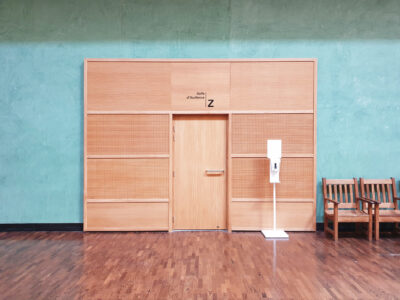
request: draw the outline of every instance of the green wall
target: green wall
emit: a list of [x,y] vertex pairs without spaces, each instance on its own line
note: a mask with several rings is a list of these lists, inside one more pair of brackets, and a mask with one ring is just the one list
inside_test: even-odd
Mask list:
[[317,221],[322,221],[321,177],[349,178],[354,176],[379,177],[400,176],[400,0],[268,0],[222,0],[218,1],[192,0],[142,0],[138,1],[118,0],[0,0],[0,223],[69,223],[82,222],[83,169],[83,62],[84,57],[148,58],[318,58],[318,198]]

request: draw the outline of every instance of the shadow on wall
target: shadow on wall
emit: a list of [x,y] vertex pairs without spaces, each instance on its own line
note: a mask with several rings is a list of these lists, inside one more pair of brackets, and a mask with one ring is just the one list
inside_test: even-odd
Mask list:
[[0,42],[8,42],[31,41],[35,42],[54,41],[137,41],[188,40],[208,41],[247,40],[324,39],[400,39],[400,31],[390,29],[400,27],[400,1],[396,0],[379,1],[375,0],[302,0],[253,0],[249,1],[237,0],[170,0],[166,1],[152,0],[119,0],[115,1],[103,0],[25,0],[21,1],[3,0],[0,4]]

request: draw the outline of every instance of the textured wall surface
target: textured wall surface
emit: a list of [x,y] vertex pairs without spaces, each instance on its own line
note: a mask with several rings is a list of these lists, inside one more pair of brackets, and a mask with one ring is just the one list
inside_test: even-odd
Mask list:
[[322,221],[323,212],[320,182],[322,177],[348,178],[353,176],[380,177],[400,176],[400,1],[396,0],[281,0],[222,0],[218,1],[194,0],[142,0],[138,1],[118,0],[0,0],[0,223],[67,223],[82,222],[83,174],[83,63],[84,57],[109,58],[315,58],[319,59],[318,80],[318,198],[317,221]]

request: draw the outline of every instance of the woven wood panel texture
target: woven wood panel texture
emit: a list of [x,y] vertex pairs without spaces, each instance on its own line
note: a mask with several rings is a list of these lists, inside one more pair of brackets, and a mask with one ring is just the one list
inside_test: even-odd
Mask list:
[[313,110],[314,78],[314,63],[312,62],[244,62],[231,63],[231,109],[238,110],[272,110],[276,109],[289,110]]
[[88,62],[87,79],[87,88],[88,110],[93,110],[97,111],[106,110],[170,110],[170,63],[154,62],[150,63],[142,62]]
[[233,154],[260,153],[267,153],[267,139],[282,139],[283,154],[291,153],[308,154],[313,154],[314,149],[313,134],[313,114],[247,114],[232,115],[232,148]]
[[157,159],[89,159],[87,172],[88,180],[87,194],[88,199],[118,199],[141,198],[168,198],[168,174],[169,160],[164,158]]
[[87,120],[87,147],[88,155],[103,155],[136,154],[168,154],[169,148],[169,115],[88,115]]
[[[233,158],[232,163],[233,168],[232,179],[232,184],[233,188],[232,193],[233,198],[273,198],[273,185],[269,183],[269,162],[267,158]],[[281,168],[280,179],[281,183],[276,185],[277,191],[277,198],[313,198],[313,158],[283,158],[281,162]]]

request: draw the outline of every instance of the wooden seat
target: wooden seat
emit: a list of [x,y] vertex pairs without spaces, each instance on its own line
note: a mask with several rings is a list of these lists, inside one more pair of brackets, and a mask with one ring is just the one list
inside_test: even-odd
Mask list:
[[[360,178],[361,192],[362,197],[366,199],[372,200],[378,202],[373,206],[375,207],[373,215],[375,226],[375,234],[377,241],[379,238],[379,223],[390,222],[395,223],[395,228],[397,229],[400,222],[400,212],[398,202],[400,199],[397,195],[395,180],[394,178],[386,179],[368,179]],[[368,210],[363,204],[363,211]]]
[[[368,223],[368,239],[372,240],[373,221],[372,206],[375,202],[374,200],[366,199],[359,197],[358,183],[356,178],[350,179],[330,179],[322,178],[323,187],[324,207],[324,231],[333,235],[335,241],[338,240],[338,223],[345,222],[364,223]],[[366,211],[361,210],[360,201],[366,204]],[[332,222],[333,228],[329,228],[329,222]]]
[[[369,221],[369,217],[368,212],[361,211],[355,210],[339,210],[338,221],[339,223],[344,222],[367,222]],[[334,216],[334,211],[333,209],[331,210],[326,210],[325,213],[326,214]]]

